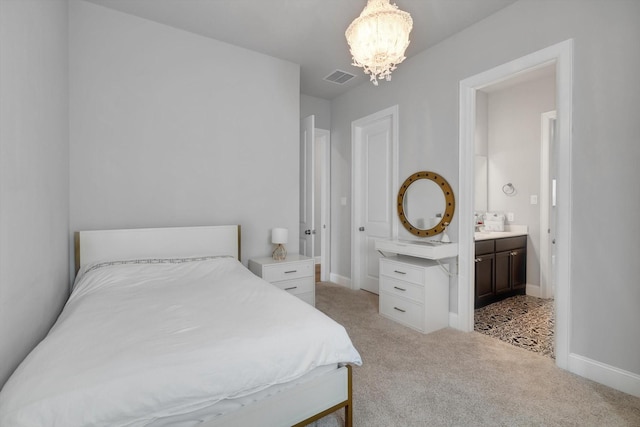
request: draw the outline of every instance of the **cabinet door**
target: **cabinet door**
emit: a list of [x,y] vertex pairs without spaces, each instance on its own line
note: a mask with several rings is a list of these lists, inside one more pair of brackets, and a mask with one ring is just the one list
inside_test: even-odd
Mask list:
[[508,292],[512,290],[511,283],[511,251],[507,251],[505,252],[500,252],[495,254],[496,259],[495,261],[496,265],[495,270],[495,294],[498,295]]
[[477,256],[476,255],[475,264],[475,308],[478,308],[488,304],[493,301],[494,294],[493,285],[495,270],[495,254],[486,254]]
[[518,249],[511,252],[511,261],[510,272],[512,289],[523,289],[526,285],[526,250],[522,249]]

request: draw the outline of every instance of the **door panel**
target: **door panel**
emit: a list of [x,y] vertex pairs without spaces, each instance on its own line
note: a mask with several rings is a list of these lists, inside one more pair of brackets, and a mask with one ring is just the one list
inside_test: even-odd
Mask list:
[[391,191],[392,178],[391,173],[392,145],[392,119],[388,116],[364,125],[361,129],[359,141],[359,151],[361,168],[360,173],[360,206],[362,207],[360,217],[356,225],[359,229],[357,242],[360,252],[360,261],[356,266],[359,270],[359,287],[377,294],[379,290],[378,282],[379,278],[379,261],[380,255],[375,249],[375,241],[379,239],[387,239],[391,237],[391,210],[393,206]]
[[475,309],[488,304],[493,298],[494,291],[493,286],[495,271],[495,255],[493,254],[484,254],[476,256],[475,267]]
[[510,277],[511,273],[510,260],[511,256],[509,251],[505,252],[499,252],[495,254],[495,261],[496,265],[495,276],[495,293],[498,294],[505,292],[511,291],[511,284]]

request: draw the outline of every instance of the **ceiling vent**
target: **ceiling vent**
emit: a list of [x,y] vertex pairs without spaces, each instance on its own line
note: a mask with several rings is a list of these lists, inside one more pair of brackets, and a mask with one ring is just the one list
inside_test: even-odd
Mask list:
[[355,75],[339,70],[335,70],[329,75],[324,78],[324,80],[338,84],[342,85],[349,81],[355,77]]

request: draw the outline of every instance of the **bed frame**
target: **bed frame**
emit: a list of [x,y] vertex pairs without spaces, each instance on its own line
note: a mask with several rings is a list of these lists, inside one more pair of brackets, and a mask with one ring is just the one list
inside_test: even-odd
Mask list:
[[[103,260],[120,260],[140,258],[173,258],[212,255],[225,255],[232,256],[240,260],[240,245],[241,229],[239,225],[157,228],[79,231],[75,233],[75,262],[76,274],[83,265]],[[345,427],[352,427],[352,377],[351,366],[346,365],[291,388],[276,393],[225,415],[198,425],[202,427],[291,426],[304,426],[342,408],[345,408]]]

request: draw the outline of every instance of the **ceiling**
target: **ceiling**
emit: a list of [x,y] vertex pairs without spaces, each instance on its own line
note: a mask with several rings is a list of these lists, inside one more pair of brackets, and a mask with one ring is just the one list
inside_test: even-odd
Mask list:
[[[347,27],[360,13],[366,4],[366,0],[84,0],[89,2],[164,24],[299,64],[301,69],[301,93],[325,99],[331,99],[368,80],[361,69],[353,66],[344,34]],[[410,13],[414,23],[410,38],[411,42],[406,53],[407,58],[421,52],[516,1],[512,0],[396,0],[397,7]],[[357,76],[343,85],[325,81],[324,78],[336,70],[346,71]]]

